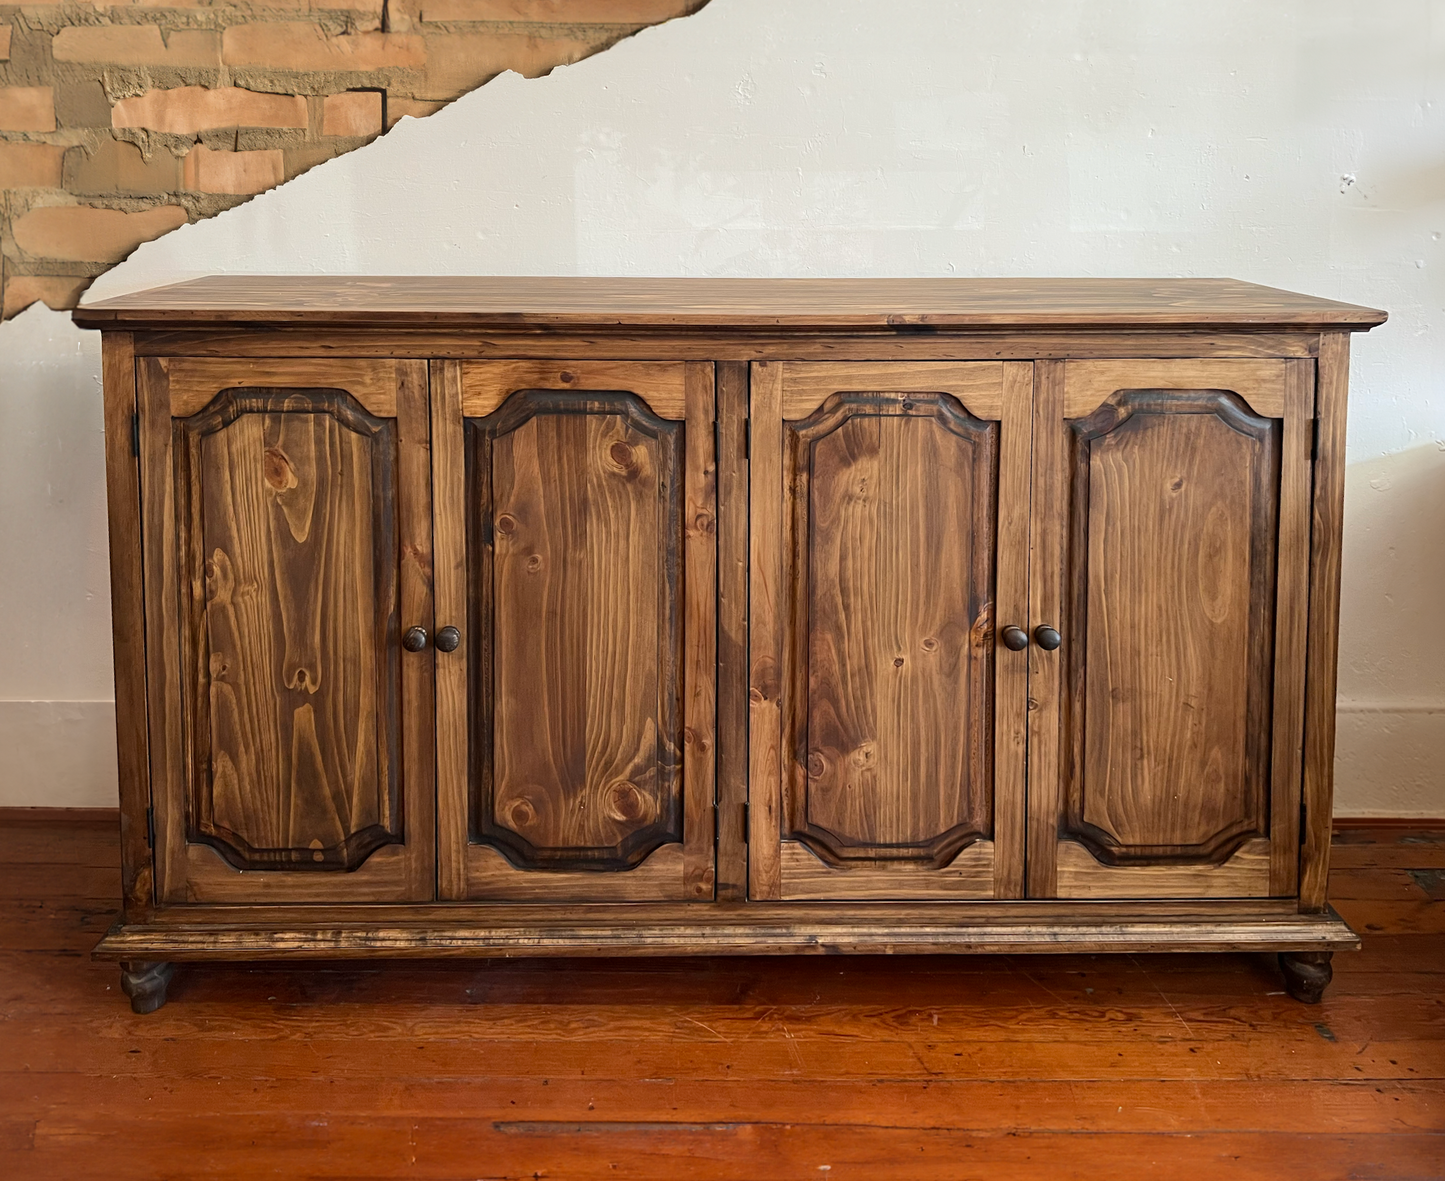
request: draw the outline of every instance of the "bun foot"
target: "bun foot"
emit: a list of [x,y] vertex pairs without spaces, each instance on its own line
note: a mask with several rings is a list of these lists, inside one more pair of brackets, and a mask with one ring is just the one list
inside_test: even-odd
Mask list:
[[1286,988],[1290,996],[1303,1003],[1318,1004],[1332,979],[1331,952],[1300,952],[1280,952],[1279,961],[1285,978]]
[[130,998],[133,1011],[138,1014],[148,1014],[154,1012],[166,1003],[168,986],[174,974],[175,964],[167,962],[139,962],[121,963],[121,989]]

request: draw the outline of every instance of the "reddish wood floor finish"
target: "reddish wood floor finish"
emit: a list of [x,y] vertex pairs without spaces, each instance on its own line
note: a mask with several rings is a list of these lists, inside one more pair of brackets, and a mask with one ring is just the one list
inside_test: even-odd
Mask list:
[[138,1018],[120,994],[116,969],[87,955],[116,913],[117,841],[113,819],[0,821],[0,1177],[20,1179],[301,1178],[898,1178],[1279,1179],[1438,1178],[1445,1174],[1445,830],[1355,829],[1337,834],[1331,890],[1339,910],[1365,937],[1364,951],[1335,956],[1336,980],[1319,1007],[1286,998],[1272,956],[974,957],[379,963],[301,967],[218,965],[180,969],[161,1012]]

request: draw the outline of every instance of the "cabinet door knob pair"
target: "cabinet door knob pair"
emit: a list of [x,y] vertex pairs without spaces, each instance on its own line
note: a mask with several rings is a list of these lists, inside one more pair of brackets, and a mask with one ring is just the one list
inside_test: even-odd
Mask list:
[[[1034,629],[1033,639],[1042,650],[1053,651],[1060,647],[1062,640],[1061,634],[1053,627],[1046,625],[1040,625]],[[1018,626],[1010,625],[1002,629],[1001,635],[1002,641],[1007,648],[1013,651],[1020,651],[1026,648],[1030,642],[1029,634]]]
[[[446,653],[454,651],[459,647],[461,640],[460,630],[453,626],[445,626],[438,631],[433,641],[437,650]],[[402,639],[402,646],[409,652],[421,652],[426,646],[429,638],[426,629],[420,626],[413,626],[406,631]]]

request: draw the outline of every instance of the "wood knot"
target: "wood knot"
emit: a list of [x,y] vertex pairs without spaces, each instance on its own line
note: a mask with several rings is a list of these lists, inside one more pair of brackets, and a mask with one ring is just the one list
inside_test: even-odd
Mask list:
[[608,456],[612,464],[617,471],[629,480],[636,478],[640,471],[640,467],[634,448],[625,442],[619,440],[612,443],[608,450]]
[[510,535],[515,531],[517,524],[516,519],[510,515],[505,513],[498,516],[495,521],[495,528],[496,532],[506,535]]
[[541,555],[534,553],[527,558],[525,564],[525,570],[529,573],[536,573],[542,568],[543,562]]
[[519,797],[510,802],[506,808],[506,818],[509,825],[514,831],[523,832],[534,824],[537,819],[537,810],[529,799],[525,797]]
[[807,774],[810,779],[821,779],[827,771],[827,762],[820,750],[809,751],[807,762]]
[[263,463],[263,474],[266,484],[277,492],[284,492],[296,487],[299,481],[288,457],[279,448],[269,447],[264,450],[262,459]]
[[920,645],[923,651],[932,653],[937,650],[939,646],[938,640],[933,637],[926,637],[922,640]]
[[893,666],[896,668],[902,668],[905,662],[904,658],[900,656],[901,657],[895,657],[893,661]]
[[649,811],[647,797],[630,781],[621,780],[608,785],[604,795],[604,812],[609,819],[622,823],[634,823],[648,818]]

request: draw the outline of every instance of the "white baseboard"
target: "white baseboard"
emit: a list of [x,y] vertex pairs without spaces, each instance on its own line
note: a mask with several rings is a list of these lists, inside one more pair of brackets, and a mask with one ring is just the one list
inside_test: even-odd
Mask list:
[[[1352,817],[1440,818],[1445,815],[1445,703],[1368,703],[1344,701],[1340,704],[1337,733],[1335,813]],[[0,701],[0,807],[114,807],[118,803],[113,702],[106,701],[62,702]]]
[[0,701],[0,807],[115,807],[118,803],[114,703],[110,701]]
[[1336,748],[1334,814],[1360,817],[1445,818],[1445,701],[1397,701],[1373,702],[1342,700],[1338,706]]

